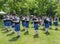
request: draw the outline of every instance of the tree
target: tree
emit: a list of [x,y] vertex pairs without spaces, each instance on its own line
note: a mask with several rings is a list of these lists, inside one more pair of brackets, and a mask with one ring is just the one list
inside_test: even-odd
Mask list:
[[46,15],[51,16],[54,15],[52,16],[59,15],[60,14],[60,10],[59,12],[60,8],[59,10],[60,6],[60,2],[59,4],[60,0],[0,0],[0,10],[2,10],[8,13],[14,13],[20,15],[31,15],[29,14],[41,16]]

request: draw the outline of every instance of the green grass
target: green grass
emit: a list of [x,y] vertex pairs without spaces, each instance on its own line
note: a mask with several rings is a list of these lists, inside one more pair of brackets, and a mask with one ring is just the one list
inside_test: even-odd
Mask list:
[[[29,35],[24,35],[25,30],[24,32],[21,32],[21,37],[19,39],[13,38],[16,37],[16,33],[13,35],[8,36],[6,35],[10,34],[10,30],[8,33],[3,33],[6,31],[2,29],[4,29],[3,24],[0,20],[0,44],[60,44],[60,28],[59,26],[59,30],[55,31],[55,27],[53,26],[52,28],[54,29],[49,29],[50,35],[43,34],[46,32],[42,30],[40,30],[42,27],[42,26],[39,27],[39,32],[38,30],[39,34],[39,37],[38,38],[34,38],[34,36],[33,36],[35,33],[34,28],[33,30],[31,23],[30,26],[29,31]],[[21,25],[21,29],[22,31],[22,27]]]

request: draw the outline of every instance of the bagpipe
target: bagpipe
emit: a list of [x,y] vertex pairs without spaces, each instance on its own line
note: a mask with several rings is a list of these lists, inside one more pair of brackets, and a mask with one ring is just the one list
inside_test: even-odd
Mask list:
[[40,24],[41,26],[42,20],[40,19],[38,19],[38,24]]

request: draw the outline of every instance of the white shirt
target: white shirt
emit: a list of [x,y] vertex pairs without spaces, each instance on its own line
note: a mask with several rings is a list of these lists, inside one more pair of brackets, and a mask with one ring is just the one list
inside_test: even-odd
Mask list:
[[23,17],[22,20],[25,20],[25,17]]
[[48,17],[45,19],[48,21],[50,21]]
[[6,17],[5,15],[3,20],[10,20],[10,18],[8,15]]
[[10,18],[7,14],[7,18],[5,19],[10,20]]
[[38,22],[38,18],[37,17],[35,21],[34,19],[34,22]]
[[[58,18],[54,18],[54,22],[58,22],[60,20]],[[57,20],[56,21],[56,19],[57,19]]]
[[26,17],[26,21],[29,21],[31,19],[28,17]]
[[20,18],[18,17],[14,17],[17,19],[13,22],[20,22]]

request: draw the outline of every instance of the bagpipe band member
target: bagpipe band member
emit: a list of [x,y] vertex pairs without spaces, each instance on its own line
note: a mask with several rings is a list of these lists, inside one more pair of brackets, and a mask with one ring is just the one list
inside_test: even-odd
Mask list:
[[6,15],[4,16],[3,17],[4,26],[6,30],[7,32],[8,30],[7,23],[6,19],[7,21],[6,17],[7,19]]
[[49,20],[50,20],[49,23],[49,27],[51,30],[52,26],[52,17],[50,17]]
[[46,17],[45,21],[44,19],[45,27],[46,33],[48,33],[49,24],[49,20],[50,21],[48,17]]
[[7,15],[7,26],[11,26],[11,20],[9,15]]
[[36,32],[36,35],[38,35],[38,19],[35,15],[34,18],[34,28]]
[[54,20],[54,24],[56,27],[56,31],[58,28],[58,21],[59,21],[58,17],[55,17]]
[[9,16],[8,15],[4,16],[4,20],[3,18],[5,29],[6,27],[6,31],[8,31],[8,27],[12,26],[11,25],[11,20]]
[[29,20],[30,20],[29,16],[26,16],[26,32],[28,32],[29,24]]
[[44,21],[46,18],[46,16],[43,16],[42,18],[42,22],[43,30],[45,30],[45,25]]
[[33,16],[32,19],[32,24],[34,28],[34,22],[35,18],[34,17],[36,16]]
[[26,17],[22,16],[22,22],[23,30],[25,30],[25,26],[26,22],[25,23],[25,18]]
[[15,27],[15,25],[14,18],[15,20],[14,15],[12,15],[10,16],[11,22],[11,33],[14,33]]
[[17,16],[16,15],[14,20],[15,24],[15,31],[17,32],[17,36],[19,39],[20,35],[20,18]]

